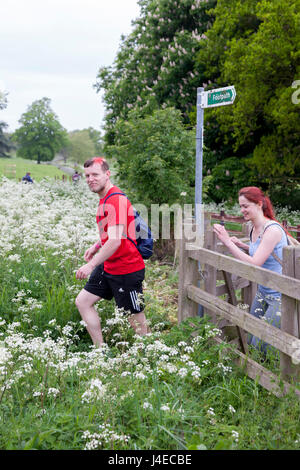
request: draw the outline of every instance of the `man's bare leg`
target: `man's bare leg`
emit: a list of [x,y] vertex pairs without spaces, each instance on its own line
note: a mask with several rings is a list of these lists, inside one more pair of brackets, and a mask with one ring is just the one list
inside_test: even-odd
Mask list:
[[78,295],[75,302],[83,321],[87,324],[86,325],[87,330],[90,335],[94,345],[99,348],[103,343],[103,338],[102,334],[101,325],[98,313],[93,305],[101,298],[89,292],[83,289]]
[[147,334],[149,331],[146,318],[144,312],[141,312],[136,314],[132,314],[128,319],[130,324],[138,335],[142,336]]

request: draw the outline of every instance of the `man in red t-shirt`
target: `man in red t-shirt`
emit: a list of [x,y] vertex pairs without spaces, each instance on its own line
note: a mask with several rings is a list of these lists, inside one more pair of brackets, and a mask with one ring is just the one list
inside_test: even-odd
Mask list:
[[138,334],[143,335],[147,333],[147,325],[145,315],[143,311],[144,306],[142,284],[144,279],[145,265],[142,257],[132,240],[135,242],[135,228],[133,210],[131,203],[124,195],[112,194],[121,192],[119,188],[113,185],[110,179],[109,166],[104,158],[96,157],[84,163],[85,177],[90,190],[98,194],[100,198],[96,219],[99,230],[100,240],[91,246],[84,254],[84,258],[87,263],[77,270],[76,279],[90,278],[76,299],[76,305],[87,326],[88,331],[95,346],[101,346],[103,342],[100,320],[94,305],[102,298],[110,300],[114,297],[118,308],[123,309],[125,313],[130,313],[129,320],[131,325]]

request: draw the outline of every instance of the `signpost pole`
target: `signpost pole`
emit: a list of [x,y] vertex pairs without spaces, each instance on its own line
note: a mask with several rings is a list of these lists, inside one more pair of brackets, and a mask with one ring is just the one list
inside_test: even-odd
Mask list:
[[[208,108],[233,104],[236,96],[235,86],[226,87],[212,90],[205,92],[203,87],[197,88],[197,114],[196,137],[196,156],[195,189],[195,211],[196,233],[196,240],[203,243],[204,229],[202,202],[202,189],[203,161],[204,122],[204,109]],[[203,306],[199,305],[198,312],[198,316],[203,316]],[[198,263],[198,268],[200,273],[200,263]]]
[[[197,87],[197,115],[196,138],[196,162],[195,185],[195,210],[196,232],[196,236],[197,240],[201,240],[201,229],[203,232],[203,227],[201,227],[201,217],[202,213],[201,209],[202,205],[202,185],[203,163],[203,147],[204,125],[204,109],[202,106],[202,94],[205,88],[201,87]],[[204,313],[203,306],[199,304],[198,307],[198,316],[202,317]],[[198,270],[201,270],[200,263],[198,263]]]
[[203,138],[204,116],[204,108],[200,105],[202,105],[202,93],[205,89],[200,86],[197,90],[197,115],[196,138],[196,162],[195,185],[195,213],[197,234],[200,235],[201,226],[200,228],[201,218],[202,192],[202,185],[203,163]]

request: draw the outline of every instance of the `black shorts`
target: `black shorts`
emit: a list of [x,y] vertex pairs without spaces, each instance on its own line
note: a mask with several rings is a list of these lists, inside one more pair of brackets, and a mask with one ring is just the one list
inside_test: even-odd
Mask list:
[[144,303],[142,283],[144,279],[145,269],[140,270],[129,274],[115,275],[110,274],[104,271],[103,265],[98,265],[92,272],[84,288],[87,291],[106,300],[110,300],[114,297],[118,308],[124,309],[124,313],[131,313],[133,314],[142,312],[144,309]]

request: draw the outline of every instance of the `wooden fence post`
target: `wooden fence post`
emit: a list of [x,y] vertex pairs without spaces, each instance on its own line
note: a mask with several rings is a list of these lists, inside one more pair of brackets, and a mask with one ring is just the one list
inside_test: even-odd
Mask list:
[[[296,246],[295,249],[294,253],[295,265],[295,278],[300,280],[300,246]],[[297,313],[298,331],[298,338],[300,338],[300,303],[298,300],[297,305]]]
[[[216,296],[217,272],[216,268],[212,266],[206,265],[205,268],[205,274],[204,287],[205,291]],[[205,248],[215,252],[217,251],[217,239],[216,235],[213,231],[213,227],[206,227],[205,236],[205,242],[204,246]],[[217,319],[214,311],[205,309],[205,312],[211,319],[216,325]]]
[[[233,305],[235,306],[239,305],[236,297],[232,279],[231,275],[225,271],[222,271],[226,287],[228,291],[228,302]],[[238,338],[242,352],[245,354],[248,352],[247,339],[247,335],[245,331],[238,326],[236,326],[236,329]]]
[[[299,301],[285,295],[282,295],[281,310],[281,330],[292,335],[299,339]],[[298,279],[300,279],[300,247],[288,246],[283,248],[283,268],[282,273],[291,277]],[[280,364],[281,374],[284,379],[296,380],[300,378],[300,351],[295,351],[295,358],[292,358],[284,353],[280,352]]]
[[242,224],[242,232],[244,237],[249,237],[250,235],[251,228],[251,224],[250,224],[247,222],[246,222]]
[[197,316],[198,307],[197,303],[189,299],[187,295],[187,287],[190,285],[197,285],[198,277],[198,269],[197,262],[193,260],[188,257],[188,250],[186,250],[187,236],[188,230],[192,230],[195,225],[193,221],[189,222],[184,222],[183,224],[182,237],[180,241],[179,266],[179,278],[178,301],[178,323],[189,317],[193,317]]
[[249,281],[249,285],[243,288],[242,289],[242,300],[243,304],[248,305],[249,309],[249,312],[253,301],[256,294],[257,288],[257,284],[251,281]]
[[224,210],[220,210],[220,215],[221,219],[220,220],[220,224],[224,226],[225,224],[225,212]]
[[[242,301],[244,304],[249,306],[249,311],[257,290],[257,284],[249,281],[249,285],[243,288],[242,289],[242,294],[241,292],[242,297]],[[246,222],[242,224],[242,232],[245,237],[249,237],[250,235],[251,226],[252,225],[247,222]]]

